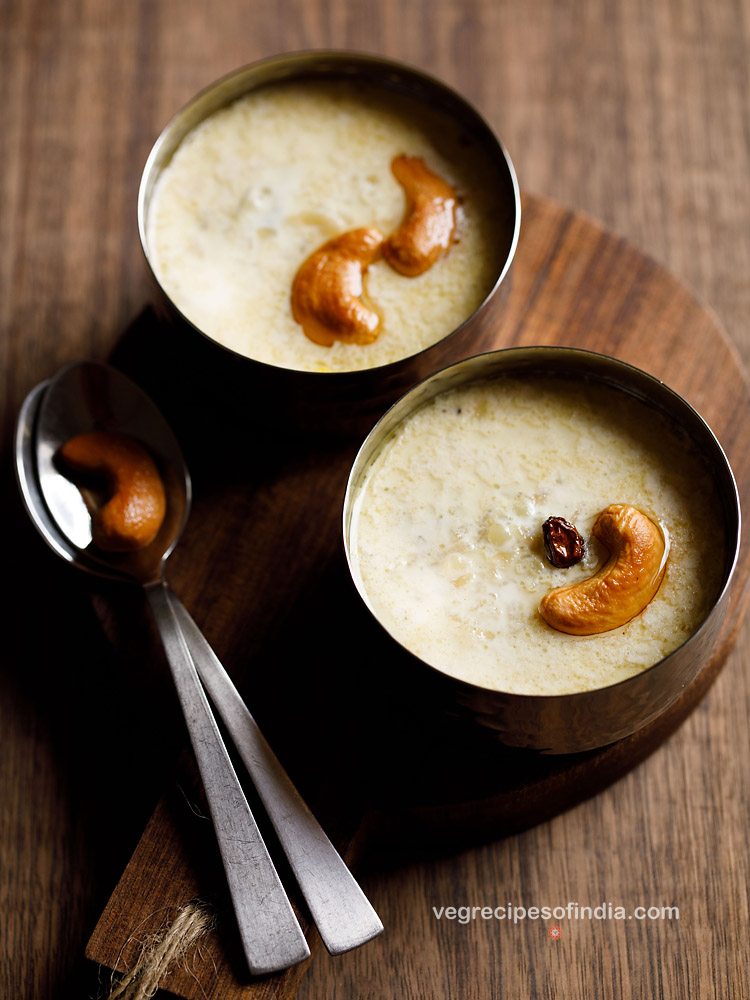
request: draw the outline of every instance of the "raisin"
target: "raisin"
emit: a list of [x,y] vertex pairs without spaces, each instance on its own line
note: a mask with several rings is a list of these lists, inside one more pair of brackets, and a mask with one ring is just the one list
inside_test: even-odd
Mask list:
[[545,551],[549,561],[555,568],[568,568],[576,564],[584,557],[584,539],[573,525],[562,517],[553,516],[548,518],[542,526]]

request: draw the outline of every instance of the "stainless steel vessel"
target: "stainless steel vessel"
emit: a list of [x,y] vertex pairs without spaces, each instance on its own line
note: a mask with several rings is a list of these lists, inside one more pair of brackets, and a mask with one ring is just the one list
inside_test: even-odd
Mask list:
[[[493,343],[501,295],[516,249],[520,228],[520,195],[514,168],[506,151],[482,116],[451,88],[420,71],[378,56],[340,51],[310,51],[276,56],[237,70],[204,89],[170,120],[153,146],[142,175],[138,201],[138,225],[142,247],[155,284],[157,310],[191,340],[202,341],[205,350],[191,342],[209,379],[221,386],[225,398],[236,397],[238,412],[262,417],[265,412],[298,426],[354,434],[363,432],[401,394],[423,377],[454,360],[488,348]],[[256,89],[276,82],[310,78],[349,79],[363,81],[408,95],[455,118],[483,145],[496,169],[496,182],[506,209],[499,223],[503,229],[502,250],[493,287],[475,312],[455,330],[422,351],[389,364],[363,370],[343,372],[314,372],[283,368],[248,358],[221,345],[191,323],[160,285],[149,244],[147,220],[154,187],[160,175],[187,134],[212,113]]]
[[685,400],[655,377],[612,357],[576,349],[553,347],[523,347],[496,351],[473,357],[444,369],[416,386],[383,416],[361,446],[350,473],[343,509],[343,541],[350,572],[362,600],[376,619],[352,560],[351,537],[353,511],[369,464],[403,419],[436,395],[451,388],[498,376],[551,375],[602,383],[632,395],[657,409],[687,434],[705,460],[715,480],[723,512],[725,541],[722,584],[709,614],[692,636],[670,655],[634,676],[607,687],[564,695],[543,696],[515,694],[489,689],[455,679],[419,659],[391,636],[389,652],[403,663],[402,675],[437,708],[469,718],[508,745],[554,753],[571,753],[604,746],[641,729],[667,709],[707,662],[724,619],[740,541],[740,503],[732,470],[717,438],[699,414]]

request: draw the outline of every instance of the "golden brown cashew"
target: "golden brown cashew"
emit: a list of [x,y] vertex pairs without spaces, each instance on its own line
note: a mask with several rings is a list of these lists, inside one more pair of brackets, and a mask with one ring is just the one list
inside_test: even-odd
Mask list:
[[556,630],[575,635],[591,635],[608,631],[625,624],[644,610],[659,589],[666,567],[668,548],[666,539],[660,528],[640,510],[629,505],[613,504],[598,514],[591,533],[609,550],[610,559],[596,574],[576,584],[552,590],[541,600],[539,610],[545,621]]
[[393,161],[391,167],[394,175],[403,188],[407,198],[407,212],[402,224],[388,239],[383,247],[383,254],[390,266],[403,275],[414,277],[428,270],[450,248],[455,227],[456,192],[449,184],[429,169],[421,158],[399,155]]
[[90,432],[73,437],[62,446],[60,453],[62,460],[71,470],[81,473],[90,473],[104,478],[109,499],[92,514],[92,535],[96,546],[111,551],[132,551],[146,547],[154,540],[164,519],[166,508],[164,485],[154,462],[143,446],[131,437],[117,432]]
[[291,295],[292,312],[296,321],[300,323],[306,336],[314,342],[323,346],[331,346],[335,340],[358,344],[368,344],[377,339],[380,323],[380,315],[361,301],[363,290],[363,276],[368,266],[379,256],[384,237],[377,229],[362,228],[347,232],[326,242],[301,265],[294,278]]

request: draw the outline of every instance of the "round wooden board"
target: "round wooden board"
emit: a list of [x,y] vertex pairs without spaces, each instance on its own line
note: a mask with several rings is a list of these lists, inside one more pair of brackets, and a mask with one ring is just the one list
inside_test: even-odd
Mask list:
[[[194,478],[194,505],[185,536],[170,560],[169,579],[237,682],[270,741],[324,825],[350,860],[357,832],[379,834],[381,859],[397,844],[423,853],[430,845],[498,836],[547,818],[611,783],[655,749],[694,708],[718,673],[741,621],[748,576],[747,545],[743,545],[725,628],[712,658],[666,714],[646,729],[607,748],[564,758],[508,749],[438,718],[406,697],[408,687],[350,583],[342,555],[340,513],[347,475],[359,443],[285,436],[253,423],[232,421],[236,408],[174,333],[145,313],[120,340],[112,361],[135,377],[161,406],[182,442]],[[704,414],[729,454],[743,500],[750,490],[750,389],[736,354],[715,317],[679,281],[633,247],[584,216],[541,198],[526,196],[512,286],[498,325],[497,346],[556,343],[612,353],[664,379]],[[153,911],[198,897],[226,906],[224,885],[205,826],[178,794],[171,794],[157,809],[91,940],[87,955],[103,964],[123,968],[134,956],[123,944]],[[118,591],[103,616],[109,637],[128,662],[144,664],[148,644],[140,598]],[[227,995],[246,995],[231,919],[206,939],[205,950]],[[178,971],[169,978],[169,989],[183,996],[197,995],[194,980]],[[164,676],[165,718],[176,711]],[[252,996],[265,996],[263,984],[255,984]]]
[[[209,376],[203,344],[193,360],[176,332],[145,320],[122,339],[113,360],[133,373],[165,410],[185,448],[195,481],[195,501],[186,536],[169,564],[175,586],[270,731],[272,741],[314,799],[321,793],[319,774],[342,769],[341,745],[348,746],[346,769],[362,792],[362,810],[374,802],[388,822],[429,824],[435,836],[480,830],[492,833],[532,823],[605,786],[654,749],[695,706],[719,670],[739,624],[749,568],[745,546],[736,572],[732,602],[721,643],[695,682],[659,721],[624,741],[593,753],[557,758],[505,749],[417,710],[404,680],[352,589],[341,555],[340,512],[347,474],[359,443],[289,435],[253,421],[237,424],[237,406]],[[743,496],[750,487],[750,387],[737,356],[716,318],[683,284],[648,257],[589,218],[546,199],[525,196],[519,245],[510,286],[498,323],[496,347],[543,344],[576,346],[616,355],[661,378],[690,401],[707,419],[729,454]],[[173,376],[176,349],[185,359],[177,382]]]
[[[743,506],[750,484],[750,385],[737,354],[715,316],[693,293],[660,265],[589,218],[542,198],[526,196],[523,201],[522,235],[513,271],[512,288],[496,339],[496,347],[549,344],[580,347],[615,355],[661,378],[699,410],[722,442],[735,472]],[[564,809],[611,783],[641,761],[673,732],[703,697],[726,659],[744,612],[749,563],[745,528],[729,614],[713,656],[665,714],[640,732],[596,752],[553,758],[500,747],[462,733],[460,748],[448,729],[436,733],[426,724],[417,743],[406,725],[403,744],[419,747],[418,764],[404,752],[392,758],[399,776],[396,796],[384,792],[380,831],[410,831],[421,840],[490,835],[520,829]]]

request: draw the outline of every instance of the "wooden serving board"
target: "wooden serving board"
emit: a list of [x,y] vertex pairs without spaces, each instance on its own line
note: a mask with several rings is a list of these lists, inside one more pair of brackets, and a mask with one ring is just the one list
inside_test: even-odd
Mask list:
[[[195,481],[195,504],[186,535],[171,561],[170,580],[233,676],[295,781],[350,861],[368,834],[378,850],[425,851],[435,844],[497,837],[549,817],[616,780],[660,744],[696,705],[720,670],[744,611],[749,561],[744,544],[727,621],[715,655],[667,714],[647,729],[606,749],[557,759],[507,749],[435,723],[411,704],[348,581],[340,547],[340,513],[346,477],[358,444],[282,435],[253,423],[231,421],[227,402],[169,333],[145,315],[124,337],[113,360],[135,376],[165,410],[185,448]],[[705,416],[729,454],[743,499],[750,493],[750,389],[736,354],[713,313],[662,267],[587,217],[540,198],[526,196],[523,203],[522,231],[509,294],[497,330],[497,346],[548,344],[579,346],[613,354],[663,378]],[[105,966],[125,971],[133,962],[143,937],[193,898],[208,900],[217,910],[217,925],[185,963],[164,978],[163,987],[184,998],[292,998],[305,966],[249,984],[239,952],[209,822],[205,819],[190,759],[184,755],[174,781],[158,805],[88,944],[87,957]],[[106,630],[118,630],[116,603],[98,600]]]

